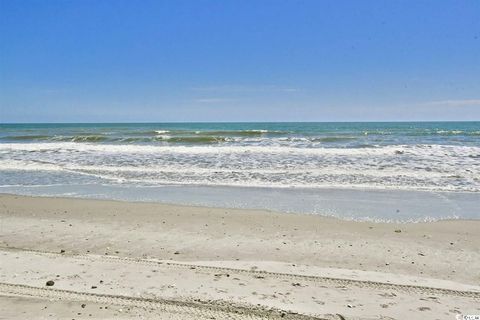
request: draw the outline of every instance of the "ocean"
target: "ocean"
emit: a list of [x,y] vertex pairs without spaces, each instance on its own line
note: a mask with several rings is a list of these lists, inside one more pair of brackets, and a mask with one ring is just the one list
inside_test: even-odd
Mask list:
[[480,122],[406,122],[376,123],[178,123],[60,124],[0,124],[0,192],[20,194],[101,198],[140,201],[157,201],[186,204],[253,208],[329,215],[347,219],[389,221],[425,221],[461,218],[480,219],[480,152]]

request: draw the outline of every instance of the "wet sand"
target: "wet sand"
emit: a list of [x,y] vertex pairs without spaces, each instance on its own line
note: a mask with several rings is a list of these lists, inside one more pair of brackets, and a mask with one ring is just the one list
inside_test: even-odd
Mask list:
[[[285,214],[256,210],[225,209],[145,203],[0,195],[0,279],[0,319],[23,318],[48,318],[51,313],[54,318],[134,318],[138,317],[171,319],[232,318],[299,318],[299,314],[328,319],[404,319],[408,313],[408,319],[453,319],[456,314],[479,314],[480,306],[480,221],[457,220],[414,224],[392,224],[344,221],[320,216]],[[50,288],[44,284],[50,280],[55,282]]]

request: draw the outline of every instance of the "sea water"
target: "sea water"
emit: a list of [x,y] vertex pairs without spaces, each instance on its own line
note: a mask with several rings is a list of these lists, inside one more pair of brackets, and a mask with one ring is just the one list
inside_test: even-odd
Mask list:
[[21,194],[67,196],[143,201],[154,201],[198,205],[267,209],[288,212],[312,213],[359,220],[402,221],[419,221],[458,218],[480,219],[480,152],[480,122],[408,122],[376,123],[178,123],[106,124],[0,124],[0,192]]

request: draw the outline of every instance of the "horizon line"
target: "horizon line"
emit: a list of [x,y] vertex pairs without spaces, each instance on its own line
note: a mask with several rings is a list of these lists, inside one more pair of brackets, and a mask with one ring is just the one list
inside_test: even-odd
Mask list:
[[276,123],[433,123],[474,122],[480,122],[480,118],[479,120],[396,120],[374,121],[177,121],[155,122],[142,122],[144,121],[136,122],[0,122],[0,125],[24,125],[47,124],[183,124],[227,124],[236,123],[240,124],[261,123],[269,123],[267,124]]

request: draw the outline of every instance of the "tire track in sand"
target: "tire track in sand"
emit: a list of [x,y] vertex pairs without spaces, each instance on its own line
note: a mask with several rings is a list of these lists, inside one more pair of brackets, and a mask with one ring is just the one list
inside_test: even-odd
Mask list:
[[119,263],[137,264],[174,269],[194,269],[197,271],[202,271],[218,273],[231,273],[251,275],[253,277],[273,277],[271,278],[293,281],[306,281],[316,283],[330,284],[336,286],[353,286],[361,288],[384,290],[395,290],[408,293],[427,294],[437,294],[449,296],[456,296],[469,298],[480,299],[480,291],[476,291],[458,290],[417,285],[407,284],[399,284],[365,280],[329,277],[275,272],[260,270],[245,269],[226,267],[210,266],[193,264],[186,262],[170,262],[151,259],[134,258],[105,255],[68,254],[37,250],[9,247],[1,247],[0,250],[26,252],[56,258],[66,257],[81,260],[87,260],[98,259],[103,261]]
[[328,315],[326,317],[318,317],[283,311],[282,310],[262,308],[257,306],[239,305],[222,301],[193,301],[172,300],[157,298],[156,299],[116,295],[90,293],[49,288],[43,288],[17,284],[4,283],[0,283],[0,293],[8,295],[33,297],[46,299],[50,300],[75,301],[89,302],[103,304],[145,308],[154,310],[162,313],[193,316],[197,319],[225,319],[240,320],[249,319],[253,320],[258,319],[287,319],[310,320],[319,320],[342,319],[334,315]]

